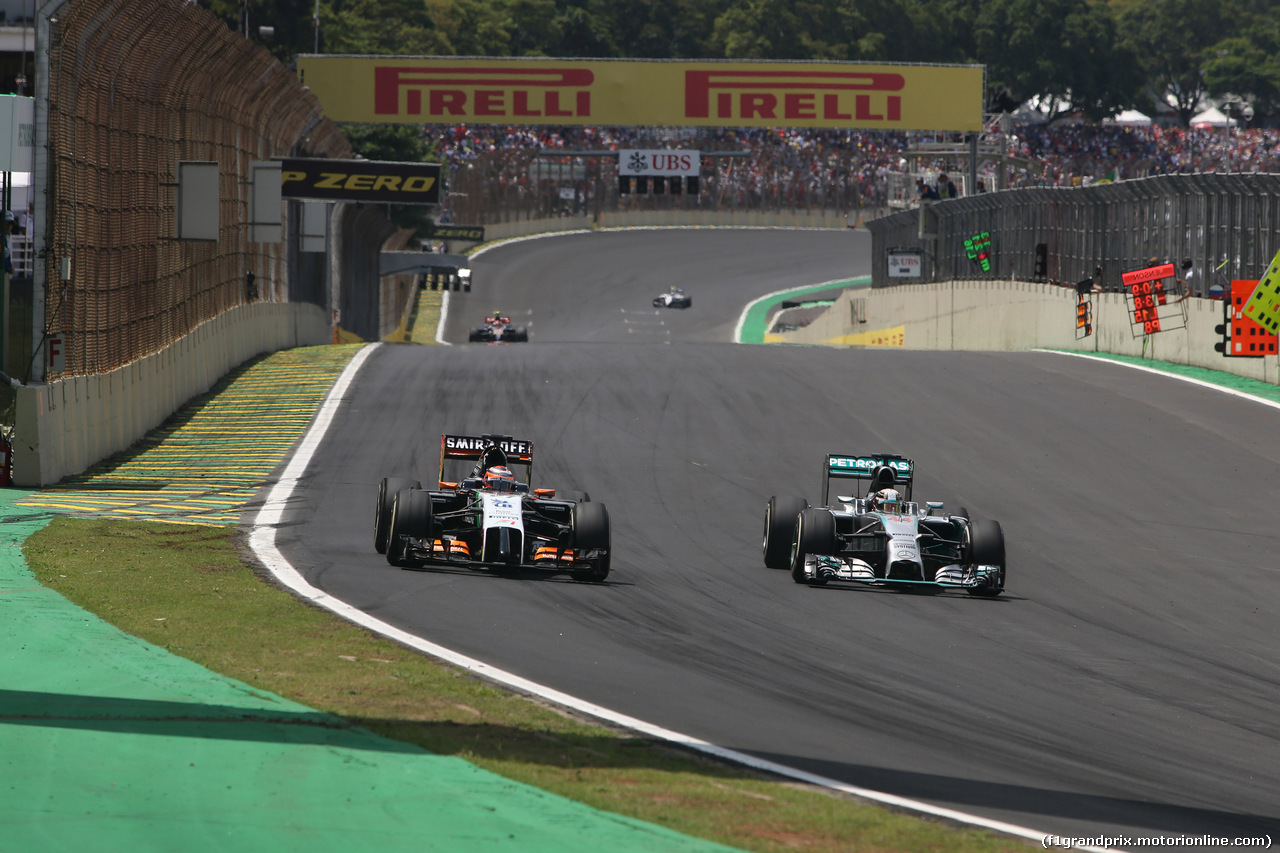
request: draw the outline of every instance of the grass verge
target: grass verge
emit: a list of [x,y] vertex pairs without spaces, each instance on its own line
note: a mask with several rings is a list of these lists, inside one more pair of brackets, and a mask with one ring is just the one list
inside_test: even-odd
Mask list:
[[749,851],[833,853],[896,851],[987,853],[1028,849],[1027,842],[908,816],[760,774],[584,720],[481,681],[303,603],[259,574],[236,528],[60,517],[24,542],[24,558],[41,583],[125,631],[222,674],[326,712],[387,737],[465,759],[485,769],[599,808]]

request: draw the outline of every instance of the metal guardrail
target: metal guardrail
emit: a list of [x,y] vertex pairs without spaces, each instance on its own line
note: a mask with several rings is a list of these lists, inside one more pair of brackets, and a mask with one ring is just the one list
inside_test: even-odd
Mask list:
[[[1174,174],[1079,188],[1016,189],[930,203],[865,223],[873,235],[873,288],[909,282],[888,277],[888,249],[917,246],[924,251],[922,282],[967,278],[997,278],[1074,284],[1092,276],[1106,290],[1120,290],[1120,273],[1149,265],[1152,259],[1173,262],[1181,270],[1183,259],[1191,259],[1193,272],[1187,284],[1192,295],[1205,295],[1213,284],[1228,284],[1233,279],[1259,279],[1280,246],[1280,174]],[[980,272],[965,252],[964,239],[985,230],[992,234],[992,270]],[[1044,272],[1036,274],[1037,248],[1044,244]]]

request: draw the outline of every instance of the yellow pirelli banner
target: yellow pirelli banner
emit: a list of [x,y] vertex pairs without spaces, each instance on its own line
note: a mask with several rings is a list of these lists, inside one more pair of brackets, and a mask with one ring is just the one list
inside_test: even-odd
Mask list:
[[296,59],[301,80],[317,95],[327,116],[336,122],[596,125],[635,126],[794,127],[976,131],[982,128],[984,72],[983,66],[783,62],[582,60],[466,58],[438,59],[379,56],[301,55]]

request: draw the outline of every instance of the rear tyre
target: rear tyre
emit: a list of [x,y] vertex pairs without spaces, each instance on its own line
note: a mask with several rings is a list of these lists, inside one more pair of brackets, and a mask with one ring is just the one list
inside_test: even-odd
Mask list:
[[578,551],[599,550],[603,552],[597,559],[595,565],[587,568],[574,569],[571,574],[574,580],[588,582],[600,582],[606,579],[610,571],[611,553],[611,534],[608,514],[605,505],[599,503],[583,502],[575,505],[571,515],[574,555],[576,560]]
[[526,327],[521,327],[516,331],[515,340],[519,342],[528,342],[528,333]]
[[767,502],[764,525],[764,535],[762,548],[764,563],[770,569],[787,569],[790,564],[790,554],[797,518],[801,512],[808,508],[807,500],[803,498],[773,496]]
[[386,553],[390,525],[392,504],[397,493],[405,489],[417,489],[421,487],[418,481],[406,478],[384,478],[379,486],[375,514],[375,551],[380,554]]
[[1002,529],[998,522],[985,519],[970,520],[970,559],[973,564],[999,566],[995,584],[991,586],[969,588],[965,590],[971,595],[983,597],[996,597],[1002,593],[1005,582],[1006,565],[1005,544]]
[[430,493],[418,488],[400,490],[393,499],[386,555],[389,564],[400,568],[412,564],[406,553],[406,537],[425,539],[431,538],[433,520]]
[[801,584],[820,585],[827,583],[827,579],[823,577],[809,578],[804,573],[805,559],[807,555],[829,556],[836,553],[836,529],[834,516],[826,508],[812,507],[803,510],[798,516],[791,554],[791,574],[794,581]]

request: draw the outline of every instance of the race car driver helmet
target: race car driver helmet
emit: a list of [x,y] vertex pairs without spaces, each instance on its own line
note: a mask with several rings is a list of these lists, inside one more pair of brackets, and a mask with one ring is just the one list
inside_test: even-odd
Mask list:
[[514,491],[516,483],[513,472],[505,466],[495,466],[487,469],[484,475],[484,488],[500,491]]
[[901,511],[901,497],[898,491],[893,489],[883,489],[874,494],[872,500],[872,505],[876,510],[887,513],[895,514]]

